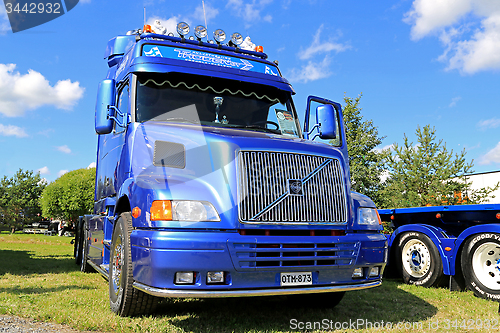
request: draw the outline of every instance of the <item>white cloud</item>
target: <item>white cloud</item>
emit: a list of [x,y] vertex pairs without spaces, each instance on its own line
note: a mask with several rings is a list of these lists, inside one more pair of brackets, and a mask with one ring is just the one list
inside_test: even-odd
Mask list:
[[[242,17],[245,22],[245,26],[248,27],[257,22],[261,22],[261,13],[265,8],[268,5],[274,1],[272,0],[250,0],[246,1],[242,0],[228,0],[226,7],[229,7],[237,16]],[[269,20],[273,20],[271,15],[265,15],[264,20],[270,22]]]
[[41,168],[36,170],[37,173],[38,171],[41,175],[44,174],[50,174],[49,168],[46,166],[45,166]]
[[11,30],[10,24],[7,13],[5,7],[0,5],[0,35],[4,35],[9,31]]
[[6,125],[0,124],[0,135],[7,136],[26,137],[29,135],[21,128],[13,125]]
[[167,29],[167,33],[172,32],[177,36],[178,36],[177,31],[177,25],[178,23],[183,21],[189,24],[190,24],[190,20],[183,18],[182,20],[180,16],[174,16],[170,18],[166,19],[158,16],[153,16],[148,19],[146,24],[148,24],[152,26],[154,25],[155,20],[159,20],[161,23],[161,25]]
[[500,163],[500,141],[495,147],[479,158],[479,164],[482,165],[487,165],[493,163]]
[[457,102],[461,100],[461,97],[459,96],[452,98],[452,100],[449,105],[450,108],[455,107],[457,103]]
[[206,18],[207,24],[220,13],[218,9],[211,6],[207,3],[205,1],[205,8],[203,8],[203,4],[196,7],[194,14],[194,19],[198,22],[195,24],[201,24],[205,25],[205,15],[203,14],[206,14]]
[[96,166],[96,162],[92,162],[92,164],[91,162],[87,168],[88,169],[97,167]]
[[14,72],[16,64],[0,64],[0,114],[10,117],[23,116],[26,110],[30,110],[35,109],[44,105],[52,105],[60,109],[70,110],[83,95],[84,88],[81,88],[79,82],[72,82],[69,80],[60,80],[52,87],[46,78],[41,74],[33,70],[29,70],[27,74],[22,75],[18,72]]
[[310,61],[305,65],[298,70],[294,68],[288,77],[291,82],[296,82],[305,83],[328,77],[332,74],[329,69],[330,61],[328,55],[320,62],[316,62]]
[[58,151],[68,154],[72,153],[71,152],[71,149],[66,145],[62,145],[64,146],[58,146],[56,147]]
[[306,49],[299,52],[299,58],[304,60],[309,59],[318,54],[324,53],[328,53],[332,51],[341,52],[351,48],[350,45],[337,43],[330,41],[329,42],[321,41],[320,40],[321,33],[323,29],[323,25],[321,25],[316,32],[313,38],[311,45]]
[[413,40],[418,40],[429,35],[438,35],[446,50],[438,59],[447,63],[447,70],[457,69],[462,73],[471,74],[486,70],[500,70],[500,1],[496,0],[414,0],[412,9],[405,14],[404,22],[412,25],[411,36]]
[[[310,60],[299,69],[295,68],[291,70],[289,77],[290,81],[295,82],[308,83],[306,82],[322,79],[328,77],[332,74],[330,70],[331,57],[331,52],[343,52],[351,47],[347,44],[336,43],[331,40],[327,42],[325,41],[321,41],[321,33],[324,27],[322,24],[318,29],[313,37],[313,41],[309,47],[301,50],[298,54],[299,59],[304,60]],[[316,56],[326,54],[322,60],[318,60]]]
[[69,172],[69,170],[60,170],[57,174],[57,176],[58,178],[65,174]]
[[496,118],[491,118],[493,119],[481,120],[477,125],[480,129],[485,130],[491,128],[496,128],[500,126],[500,119]]

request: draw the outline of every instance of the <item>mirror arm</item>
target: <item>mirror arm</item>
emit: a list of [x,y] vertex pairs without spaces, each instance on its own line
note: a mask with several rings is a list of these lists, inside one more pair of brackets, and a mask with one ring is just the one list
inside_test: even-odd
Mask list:
[[[315,124],[309,132],[307,132],[307,135],[308,139],[311,134],[315,129],[319,129],[321,125],[319,124]],[[309,140],[313,141],[318,135],[319,137],[319,133],[318,133],[311,139]]]
[[117,114],[121,117],[125,116],[125,114],[120,111],[117,107],[109,105],[108,108],[108,112],[107,119],[111,119],[115,121],[120,127],[124,127],[130,123],[131,121],[129,116],[127,113],[127,117],[126,124],[122,124],[116,117],[109,114],[109,110],[111,109],[116,111]]

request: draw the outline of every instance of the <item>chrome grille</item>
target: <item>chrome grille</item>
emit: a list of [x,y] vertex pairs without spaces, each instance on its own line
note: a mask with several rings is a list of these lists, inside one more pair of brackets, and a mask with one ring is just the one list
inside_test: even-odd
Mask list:
[[239,155],[239,218],[241,222],[258,223],[343,223],[347,222],[347,206],[343,173],[339,159],[311,155],[275,152],[241,151]]

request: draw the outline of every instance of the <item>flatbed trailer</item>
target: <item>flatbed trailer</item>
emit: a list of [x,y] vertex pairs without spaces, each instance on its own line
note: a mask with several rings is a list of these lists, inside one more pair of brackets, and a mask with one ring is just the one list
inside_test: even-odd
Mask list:
[[391,223],[394,230],[388,237],[389,245],[389,265],[400,273],[405,283],[419,285],[426,287],[443,285],[448,283],[450,290],[472,290],[476,296],[486,299],[500,301],[500,204],[478,204],[474,205],[441,206],[387,209],[378,209],[382,221]]

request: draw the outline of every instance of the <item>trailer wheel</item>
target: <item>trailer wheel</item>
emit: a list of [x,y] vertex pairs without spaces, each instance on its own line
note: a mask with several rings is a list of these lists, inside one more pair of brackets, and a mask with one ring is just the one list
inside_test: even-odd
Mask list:
[[92,266],[88,264],[87,259],[88,261],[88,253],[89,239],[87,227],[87,223],[83,221],[82,228],[80,231],[81,237],[80,235],[81,241],[81,253],[80,270],[83,272],[88,273],[95,272],[95,271]]
[[120,215],[116,221],[112,237],[112,241],[110,254],[109,277],[109,286],[110,306],[112,311],[121,316],[135,316],[149,313],[154,310],[157,304],[157,298],[134,288],[133,283],[132,259],[131,254],[130,236],[132,229],[132,218],[130,212],[125,212]]
[[461,266],[465,280],[466,286],[478,297],[486,299],[500,300],[500,234],[488,233],[482,233],[473,236],[466,241],[462,250],[461,262]]
[[429,237],[424,234],[415,232],[411,232],[402,235],[396,248],[396,262],[398,271],[400,272],[405,283],[428,287],[440,285],[444,277],[442,262],[438,251],[436,247]]

